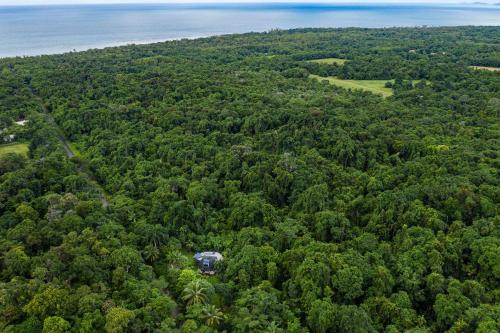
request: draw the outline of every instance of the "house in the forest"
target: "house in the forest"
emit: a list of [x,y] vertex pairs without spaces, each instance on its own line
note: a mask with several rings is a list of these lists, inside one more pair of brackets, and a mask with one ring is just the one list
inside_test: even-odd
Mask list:
[[25,119],[21,120],[15,121],[15,124],[19,126],[25,126],[28,121],[29,120],[23,120]]
[[212,275],[216,273],[216,263],[224,259],[223,258],[223,257],[220,253],[216,252],[199,252],[201,253],[197,253],[193,256],[201,273],[205,274],[209,274]]

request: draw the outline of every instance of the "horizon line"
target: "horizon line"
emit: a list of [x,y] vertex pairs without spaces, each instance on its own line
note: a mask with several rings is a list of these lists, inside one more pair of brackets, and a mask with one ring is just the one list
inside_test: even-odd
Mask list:
[[323,6],[336,5],[490,5],[500,5],[500,2],[467,1],[451,2],[417,1],[419,2],[405,1],[371,1],[367,2],[357,1],[316,1],[308,2],[305,0],[299,0],[285,1],[281,0],[273,1],[244,1],[214,0],[216,1],[199,1],[177,2],[136,2],[132,1],[120,2],[107,2],[61,3],[30,3],[20,4],[16,3],[8,4],[0,4],[0,7],[13,6],[11,7],[32,6],[63,6],[100,5],[254,5],[269,5],[273,4],[286,5],[319,5]]

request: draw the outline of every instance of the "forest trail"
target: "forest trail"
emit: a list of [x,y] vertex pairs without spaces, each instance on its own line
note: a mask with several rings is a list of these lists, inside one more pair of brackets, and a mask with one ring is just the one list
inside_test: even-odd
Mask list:
[[56,135],[60,142],[68,158],[73,158],[76,154],[71,148],[67,140],[59,127],[42,102],[38,97],[37,99],[39,103],[38,103],[43,112],[44,117],[46,122],[54,128]]
[[[30,93],[36,101],[42,111],[45,121],[50,125],[59,141],[67,157],[71,159],[77,155],[72,149],[62,130],[50,114],[43,102],[41,98],[36,94],[31,86],[29,86]],[[102,187],[88,170],[81,159],[76,162],[78,165],[78,169],[79,173],[83,175],[87,178],[89,182],[96,191],[103,208],[107,208],[109,205],[104,189]]]

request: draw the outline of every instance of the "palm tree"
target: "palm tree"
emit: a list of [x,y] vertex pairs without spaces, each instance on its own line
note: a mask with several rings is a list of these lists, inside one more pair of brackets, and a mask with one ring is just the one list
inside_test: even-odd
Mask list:
[[223,320],[224,318],[224,314],[217,308],[213,305],[208,305],[203,308],[202,313],[203,311],[203,316],[202,318],[204,319],[207,326],[214,327],[218,326]]
[[160,255],[160,253],[159,249],[155,246],[151,245],[147,245],[144,249],[143,252],[143,256],[145,260],[152,263],[159,259]]
[[187,260],[186,258],[180,251],[176,250],[172,250],[171,252],[167,253],[167,262],[169,263],[169,267],[172,269],[180,269],[187,265]]
[[196,280],[191,282],[187,285],[183,291],[182,299],[185,301],[187,306],[198,304],[204,304],[208,301],[208,297],[206,291],[208,290],[202,286],[200,280]]
[[159,224],[153,224],[155,225],[150,225],[146,232],[147,232],[147,238],[150,244],[156,247],[161,247],[165,242],[168,237],[166,232],[165,227]]
[[268,326],[264,332],[267,333],[279,333],[284,332],[283,329],[279,328],[275,321],[271,322],[269,326]]

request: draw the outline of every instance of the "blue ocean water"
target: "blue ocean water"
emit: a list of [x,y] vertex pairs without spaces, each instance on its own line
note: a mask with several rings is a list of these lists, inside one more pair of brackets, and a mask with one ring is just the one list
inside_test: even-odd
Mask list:
[[276,28],[281,29],[311,27],[372,27],[419,26],[500,25],[500,6],[486,5],[365,5],[266,4],[151,5],[129,5],[78,5],[56,6],[26,6],[0,7],[0,57],[61,53],[73,50],[81,50],[136,43],[143,43],[182,38],[191,38],[232,33],[265,31]]

